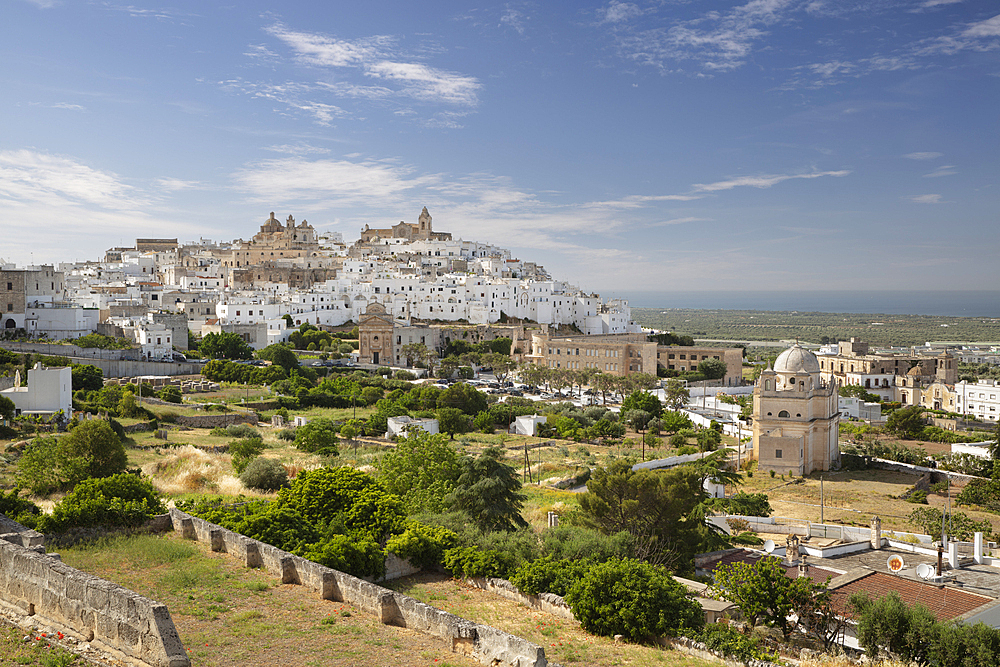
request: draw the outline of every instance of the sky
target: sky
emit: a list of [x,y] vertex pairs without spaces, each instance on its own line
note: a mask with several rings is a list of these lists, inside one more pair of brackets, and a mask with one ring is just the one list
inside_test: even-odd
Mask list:
[[276,2],[129,4],[67,0],[2,0],[5,38],[0,45],[0,258],[19,265],[100,259],[106,249],[148,237],[227,241],[250,238],[272,213],[356,240],[361,229],[416,221],[422,207],[430,209],[435,230],[510,248],[516,257],[544,265],[555,278],[607,296],[638,290],[984,290],[1000,285],[1000,191],[1000,7],[995,0],[799,0],[612,2]]

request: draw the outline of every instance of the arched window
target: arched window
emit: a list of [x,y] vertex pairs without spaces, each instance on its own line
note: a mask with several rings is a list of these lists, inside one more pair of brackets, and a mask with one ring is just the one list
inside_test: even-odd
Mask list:
[[781,418],[787,418],[790,416],[788,411],[784,410],[783,410],[779,412],[778,417]]
[[764,387],[765,391],[770,391],[771,389],[771,381],[769,380],[765,380]]

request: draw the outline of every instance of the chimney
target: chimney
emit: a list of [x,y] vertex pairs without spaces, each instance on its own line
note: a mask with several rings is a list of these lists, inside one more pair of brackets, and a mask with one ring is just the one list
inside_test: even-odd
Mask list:
[[871,522],[871,533],[870,537],[871,547],[874,550],[881,550],[881,521],[879,516],[873,516]]
[[796,535],[792,534],[787,536],[786,541],[786,564],[791,566],[797,564],[799,560],[799,539]]
[[809,557],[804,553],[799,556],[798,575],[800,577],[804,577],[808,576],[809,564],[808,566],[807,558]]

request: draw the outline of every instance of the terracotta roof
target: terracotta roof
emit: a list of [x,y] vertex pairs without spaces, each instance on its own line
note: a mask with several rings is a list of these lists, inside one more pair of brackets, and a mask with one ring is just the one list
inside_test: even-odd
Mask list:
[[994,602],[993,598],[972,593],[945,586],[934,585],[880,572],[872,572],[865,576],[857,578],[833,590],[835,606],[841,611],[847,610],[847,598],[856,591],[868,592],[872,597],[880,598],[894,591],[898,594],[901,600],[908,605],[919,603],[928,608],[939,621],[952,620],[984,605]]

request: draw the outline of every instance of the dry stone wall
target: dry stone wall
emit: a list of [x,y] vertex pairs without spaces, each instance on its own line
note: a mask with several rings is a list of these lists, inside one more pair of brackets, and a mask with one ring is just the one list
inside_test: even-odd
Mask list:
[[0,605],[7,613],[25,620],[57,628],[80,641],[88,642],[124,662],[151,667],[190,667],[190,661],[180,640],[167,607],[115,584],[67,566],[55,557],[45,554],[43,545],[28,547],[22,542],[36,540],[33,530],[15,542],[15,533],[4,535],[0,543]]
[[485,625],[469,621],[373,583],[321,565],[244,536],[172,508],[170,514],[174,529],[187,538],[208,544],[212,550],[229,553],[241,561],[247,567],[262,567],[283,583],[300,584],[318,592],[321,598],[350,603],[379,619],[382,623],[416,630],[445,640],[454,652],[468,655],[487,665],[509,665],[513,667],[544,667],[548,665],[543,648],[524,639]]

